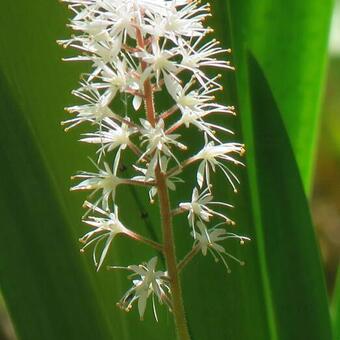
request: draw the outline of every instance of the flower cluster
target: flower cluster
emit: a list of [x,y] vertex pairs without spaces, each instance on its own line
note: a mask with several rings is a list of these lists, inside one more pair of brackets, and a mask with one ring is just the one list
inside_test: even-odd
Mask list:
[[[147,239],[123,225],[119,219],[116,198],[117,187],[123,185],[138,185],[146,188],[152,203],[159,193],[159,174],[165,177],[167,190],[173,190],[184,181],[179,177],[183,171],[197,165],[196,175],[197,183],[193,190],[190,202],[181,202],[172,212],[173,216],[187,212],[193,238],[193,246],[205,255],[210,252],[217,261],[219,257],[230,271],[225,257],[236,259],[226,251],[220,242],[231,238],[238,238],[242,244],[247,238],[226,231],[221,225],[235,223],[222,211],[232,206],[226,203],[214,201],[212,174],[218,171],[224,176],[236,193],[239,180],[231,168],[243,164],[238,159],[244,152],[244,146],[238,143],[221,141],[227,136],[232,135],[232,131],[210,120],[216,115],[235,115],[234,107],[215,103],[215,93],[223,89],[219,82],[220,75],[211,76],[211,71],[217,68],[232,69],[229,62],[219,58],[231,51],[221,48],[218,41],[205,39],[212,29],[203,25],[204,20],[211,14],[209,4],[202,4],[197,0],[63,0],[74,14],[69,26],[76,32],[70,39],[59,41],[61,45],[79,50],[79,55],[68,59],[74,61],[84,61],[91,64],[89,73],[82,75],[80,87],[72,93],[80,100],[80,104],[66,109],[73,116],[62,123],[66,130],[83,124],[91,129],[80,138],[81,142],[97,145],[97,161],[92,161],[94,170],[80,172],[73,177],[81,180],[71,190],[88,190],[93,203],[85,202],[87,210],[83,221],[94,228],[80,240],[87,246],[94,244],[93,258],[98,270],[102,265],[114,238],[120,234],[152,246],[159,251],[163,251],[162,245]],[[171,309],[171,288],[168,270],[156,272],[157,258],[153,257],[150,261],[139,266],[127,266],[139,278],[133,280],[133,285],[119,302],[119,306],[128,311],[134,302],[138,301],[139,315],[143,317],[147,300],[150,296],[155,297]],[[181,135],[189,127],[201,133],[203,146],[200,151],[191,153],[191,146],[184,143]],[[131,170],[137,173],[130,178],[118,177],[118,170],[126,152],[134,155],[136,162]],[[165,94],[174,103],[168,108],[161,111],[155,108],[154,98]],[[211,228],[207,226],[215,218],[222,222]],[[123,100],[126,105],[120,109]]]

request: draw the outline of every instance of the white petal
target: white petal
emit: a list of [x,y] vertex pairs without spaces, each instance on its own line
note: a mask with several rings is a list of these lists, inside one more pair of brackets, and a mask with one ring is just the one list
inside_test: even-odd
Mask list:
[[204,173],[205,165],[205,161],[202,161],[199,166],[197,173],[197,182],[200,188],[202,188],[204,180]]
[[133,106],[136,111],[139,109],[143,101],[142,97],[136,95],[135,97],[134,95],[133,102]]
[[146,304],[148,295],[147,291],[143,292],[142,292],[138,300],[138,308],[139,314],[141,319],[143,319],[146,307]]

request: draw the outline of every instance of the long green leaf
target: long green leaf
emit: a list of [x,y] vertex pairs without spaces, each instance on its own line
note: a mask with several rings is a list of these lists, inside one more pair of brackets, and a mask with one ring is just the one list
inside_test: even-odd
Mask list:
[[[318,293],[313,287],[300,297],[307,307],[311,300],[315,300],[316,306],[322,310],[321,314],[310,311],[308,318],[315,320],[318,316],[322,316],[321,323],[315,322],[314,333],[310,333],[312,339],[319,339],[320,336],[330,339],[329,315],[326,308],[327,304],[322,272],[320,266],[314,232],[308,216],[308,206],[298,185],[299,179],[299,171],[294,165],[294,156],[289,146],[292,141],[291,133],[285,123],[275,131],[278,154],[283,153],[285,158],[280,160],[268,154],[268,158],[279,162],[273,165],[273,169],[288,168],[287,176],[292,178],[291,186],[283,186],[280,193],[273,192],[263,203],[261,195],[261,177],[264,172],[278,182],[284,182],[276,171],[270,171],[271,163],[264,169],[260,168],[255,155],[259,154],[258,149],[262,145],[257,143],[260,137],[272,128],[265,115],[256,117],[257,122],[256,130],[253,121],[250,99],[250,91],[256,88],[258,84],[249,84],[247,61],[247,46],[252,38],[256,20],[266,22],[269,30],[272,26],[279,25],[284,19],[272,21],[270,16],[254,18],[250,9],[265,2],[241,2],[231,1],[228,6],[223,0],[213,5],[213,25],[225,46],[228,46],[228,36],[224,33],[227,27],[231,27],[232,45],[234,49],[234,58],[236,67],[237,96],[233,96],[232,103],[237,105],[242,121],[242,134],[248,150],[247,161],[250,190],[245,188],[247,180],[243,177],[242,197],[236,204],[243,213],[239,214],[236,219],[248,235],[252,235],[255,239],[256,245],[247,250],[246,256],[251,262],[247,261],[247,273],[233,276],[223,288],[224,281],[218,277],[221,282],[218,287],[214,286],[208,293],[218,291],[223,298],[224,307],[215,306],[210,325],[206,322],[199,330],[207,336],[234,337],[242,339],[252,338],[257,339],[278,339],[301,338],[304,328],[305,317],[294,320],[285,311],[280,309],[284,297],[280,287],[292,282],[288,276],[282,282],[277,279],[281,267],[285,268],[291,264],[292,259],[287,255],[298,252],[297,246],[310,249],[306,258],[310,263],[307,275],[314,275]],[[299,231],[301,244],[287,241],[282,246],[281,256],[275,256],[276,263],[271,262],[272,252],[277,250],[268,240],[277,238],[276,233],[283,228],[276,220],[269,224],[270,213],[266,211],[266,204],[272,202],[268,209],[276,211],[284,208],[276,198],[277,195],[299,197],[294,210],[292,206],[284,210],[288,216],[298,214],[294,223],[288,226]],[[324,59],[330,11],[329,3],[321,10],[321,23],[316,38],[323,47],[316,58]],[[313,17],[318,20],[320,13],[317,14],[314,8],[318,4],[305,4],[303,16],[298,20],[311,22]],[[299,275],[295,283],[298,287],[309,285],[308,278]],[[267,108],[277,120],[281,120],[277,105]],[[208,280],[203,280],[195,292],[198,296],[207,284],[214,284]],[[296,260],[302,274],[305,269],[301,262],[304,254],[297,255]],[[213,327],[217,324],[216,315],[222,315],[219,325],[226,324],[226,329],[222,332],[220,327]],[[312,158],[308,155],[299,154],[300,159],[306,157],[301,164],[310,164]],[[317,79],[322,79],[323,68],[316,62],[316,71],[319,75]],[[294,305],[295,299],[292,289],[286,302]],[[291,11],[301,8],[301,3],[297,4],[290,2]],[[269,46],[266,51],[274,64],[275,59]],[[310,115],[311,127],[316,123],[316,115]],[[305,224],[299,225],[300,214],[304,214]],[[265,94],[273,102],[268,85]],[[291,96],[298,102],[301,98],[291,91]],[[316,135],[312,130],[308,140],[313,141]],[[308,43],[308,34],[303,48],[312,48]],[[276,63],[277,69],[282,70],[281,63],[277,58]],[[232,22],[228,22],[224,15],[228,11]],[[307,188],[310,180],[302,173]],[[293,24],[285,11],[281,15]],[[267,34],[265,30],[257,33],[258,37]],[[274,8],[274,3],[267,1],[267,6]],[[225,88],[232,90],[229,82]],[[263,75],[257,80],[263,83]],[[284,163],[288,156],[290,163]],[[307,97],[312,102],[316,98]],[[288,129],[289,139],[284,129]],[[241,292],[243,299],[237,294]],[[254,318],[248,317],[250,312]],[[284,98],[278,98],[280,103]],[[303,74],[304,70],[297,70]],[[313,86],[318,86],[317,81]],[[282,329],[283,324],[287,329]],[[295,38],[302,40],[300,36]],[[297,127],[303,129],[303,125]],[[250,294],[255,291],[256,295]]]
[[58,202],[46,173],[42,158],[34,143],[34,138],[23,114],[8,90],[8,85],[1,74],[0,79],[0,121],[1,129],[0,146],[2,162],[1,173],[2,182],[1,189],[1,208],[2,226],[0,232],[0,246],[1,250],[0,263],[1,288],[5,297],[19,336],[23,339],[92,339],[98,337],[102,339],[109,338],[109,329],[106,317],[98,306],[93,288],[72,240],[70,230],[63,216]]
[[[303,337],[310,339],[331,339],[326,290],[317,247],[307,203],[293,153],[289,146],[289,140],[284,128],[279,111],[271,94],[269,86],[254,58],[250,58],[250,63],[252,108],[255,146],[255,155],[263,231],[267,270],[271,292],[274,318],[278,339],[299,339]],[[263,130],[263,121],[271,128]],[[309,325],[308,330],[303,326]]]
[[235,62],[239,72],[243,72],[246,63],[245,48],[249,48],[263,68],[283,118],[299,167],[306,192],[310,193],[312,181],[315,146],[318,129],[320,106],[322,98],[328,47],[328,38],[333,4],[333,0],[322,1],[318,0],[305,1],[287,0],[260,0],[248,1],[228,0],[232,22],[233,44],[235,55]]
[[[188,312],[193,331],[194,339],[212,338],[217,339],[273,339],[288,340],[305,338],[331,340],[331,332],[326,291],[320,260],[307,202],[299,172],[281,116],[264,75],[257,63],[252,58],[249,67],[250,71],[251,109],[249,113],[254,135],[254,149],[253,159],[256,170],[252,168],[252,164],[247,165],[258,187],[251,187],[252,197],[256,201],[255,231],[251,225],[248,230],[253,236],[255,244],[246,247],[247,266],[239,271],[234,268],[231,276],[227,279],[220,270],[209,266],[208,261],[197,260],[185,276],[185,282],[190,291],[186,291],[186,298],[190,306]],[[250,198],[243,192],[241,209],[237,214],[237,220],[244,223],[247,219],[251,222],[249,215]],[[209,306],[214,301],[219,302],[202,311],[202,306]],[[229,245],[229,249],[232,253],[236,252],[235,248]],[[223,195],[223,188],[218,194]],[[197,281],[191,283],[195,276]]]

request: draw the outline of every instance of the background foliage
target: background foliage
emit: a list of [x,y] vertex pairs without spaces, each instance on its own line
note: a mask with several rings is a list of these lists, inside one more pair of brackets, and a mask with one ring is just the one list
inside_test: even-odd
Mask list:
[[[238,207],[233,213],[239,225],[238,231],[253,238],[252,242],[239,251],[239,246],[230,245],[231,251],[248,263],[243,269],[233,265],[231,276],[209,258],[198,258],[183,276],[184,294],[191,332],[195,340],[211,338],[216,339],[331,339],[327,300],[323,276],[305,195],[310,193],[320,102],[322,94],[332,2],[328,0],[294,1],[250,0],[245,2],[234,0],[212,1],[213,19],[210,23],[224,46],[232,46],[236,74],[225,74],[226,90],[221,99],[238,107],[239,118],[228,121],[237,132],[238,138],[247,144],[247,169],[243,171],[241,193],[236,197],[221,186],[218,195],[225,196]],[[55,40],[69,35],[65,28],[68,14],[63,6],[52,0],[36,0],[35,2],[5,3],[0,14],[1,24],[0,38],[1,154],[4,165],[0,169],[3,182],[1,193],[0,269],[1,289],[19,337],[23,339],[122,339],[174,339],[171,316],[162,309],[159,323],[155,324],[149,311],[144,322],[138,322],[137,313],[124,314],[114,306],[128,283],[123,273],[94,272],[90,256],[80,258],[77,239],[85,230],[80,224],[82,196],[69,193],[69,176],[78,170],[89,168],[88,149],[75,143],[79,130],[65,135],[58,122],[65,118],[62,108],[74,102],[69,91],[75,87],[82,67],[59,61],[66,53],[55,44]],[[121,218],[144,234],[159,237],[157,207],[150,207],[141,192],[122,190],[118,197],[130,207]],[[152,252],[125,240],[116,240],[109,263],[130,264],[149,258]],[[179,254],[184,254],[190,245],[187,235],[183,237],[180,218],[176,230]],[[187,186],[192,187],[192,175],[188,173]]]

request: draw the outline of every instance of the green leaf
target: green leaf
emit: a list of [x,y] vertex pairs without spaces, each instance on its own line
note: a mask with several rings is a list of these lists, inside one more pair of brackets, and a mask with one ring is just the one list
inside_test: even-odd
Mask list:
[[236,65],[239,73],[243,73],[246,62],[245,48],[247,48],[254,54],[265,73],[279,108],[295,154],[306,192],[310,193],[313,175],[315,147],[317,137],[320,108],[323,92],[328,46],[328,38],[333,4],[333,0],[320,1],[316,0],[306,1],[284,0],[274,1],[270,0],[246,1],[228,0],[229,7],[232,24],[232,38]]
[[[242,196],[237,204],[236,220],[240,221],[245,234],[252,236],[253,241],[245,247],[242,257],[247,259],[246,267],[239,269],[232,265],[233,271],[228,278],[218,269],[213,267],[207,259],[198,259],[184,276],[185,285],[191,289],[185,291],[186,302],[190,307],[188,313],[194,339],[267,339],[288,340],[305,338],[331,340],[331,332],[326,291],[319,255],[308,206],[299,172],[280,113],[262,71],[253,58],[250,58],[249,70],[251,99],[250,106],[252,111],[240,113],[247,114],[253,129],[254,138],[253,163],[248,161],[248,170],[252,186],[245,188],[246,178],[243,179]],[[253,220],[249,209],[252,204],[257,205]],[[228,250],[233,254],[239,254],[233,245],[228,244]],[[223,185],[218,195],[223,195]]]
[[[204,316],[205,324],[198,324],[202,315],[196,316],[194,323],[198,328],[195,338],[201,338],[274,339],[298,339],[304,337],[306,318],[296,313],[292,313],[292,308],[280,309],[288,305],[295,306],[296,300],[301,298],[300,302],[305,308],[313,329],[309,334],[311,339],[330,338],[330,325],[323,277],[313,227],[310,221],[308,207],[299,178],[299,171],[295,164],[296,148],[290,149],[290,143],[294,144],[289,126],[281,120],[286,115],[280,113],[278,107],[274,103],[273,97],[282,105],[285,99],[271,93],[272,82],[264,87],[266,99],[262,98],[261,109],[270,111],[259,115],[259,105],[256,106],[256,127],[255,127],[250,93],[259,85],[254,81],[250,85],[248,71],[248,47],[252,50],[253,28],[262,21],[266,23],[266,29],[256,31],[258,39],[270,33],[271,28],[279,24],[284,32],[283,21],[288,22],[294,27],[299,26],[298,20],[292,22],[286,11],[282,11],[280,21],[272,20],[272,16],[258,17],[253,16],[256,6],[272,8],[278,16],[283,5],[276,8],[274,2],[266,1],[254,2],[220,1],[213,4],[213,19],[211,24],[224,46],[232,46],[236,75],[237,89],[233,88],[231,79],[226,85],[225,99],[237,107],[240,114],[242,126],[236,126],[235,130],[242,134],[241,138],[247,145],[247,167],[248,179],[242,175],[241,197],[234,202],[237,209],[235,215],[243,233],[253,238],[252,244],[247,246],[242,258],[248,259],[245,271],[235,273],[235,268],[227,282],[206,264],[204,270],[189,273],[189,277],[200,277],[200,283],[189,287],[194,296],[200,296],[199,303],[189,302],[197,315],[200,306],[208,305],[210,300],[219,301]],[[318,74],[314,84],[321,91],[324,66],[316,61],[325,59],[327,35],[330,17],[330,3],[325,3],[325,7],[316,12],[317,2],[313,1],[305,4],[299,22],[309,22],[305,29],[312,29],[313,18],[318,21],[318,31],[315,37],[320,54],[315,56],[315,69],[312,74]],[[310,71],[304,69],[302,64],[293,67],[293,59],[291,50],[294,46],[294,54],[303,54],[313,48],[308,36],[302,29],[294,38],[298,41],[304,40],[303,49],[299,48],[292,36],[284,55],[290,56],[290,69],[301,74],[300,84]],[[276,150],[272,150],[266,157],[277,163],[262,168],[264,161],[257,158],[266,145],[262,137],[267,135],[272,129]],[[280,43],[271,40],[264,52],[276,67],[277,72],[281,72],[283,84],[277,83],[277,87],[285,85],[281,59],[275,59],[272,49]],[[308,90],[303,98],[296,93],[294,86],[289,94],[297,102],[308,101],[316,103],[314,98]],[[262,188],[263,176],[269,181],[286,184],[279,187],[280,191],[275,191],[271,188]],[[315,131],[297,123],[296,129],[304,129],[309,131],[307,147],[312,153],[310,145],[315,138]],[[311,165],[311,158],[308,152],[299,154],[301,172],[302,166]],[[280,196],[294,198],[295,206],[281,205]],[[289,7],[292,13],[303,5],[289,0]],[[317,109],[310,116],[309,126],[314,126],[317,122]],[[311,181],[303,170],[301,175],[307,188]],[[285,214],[281,221],[273,214],[282,210]],[[266,118],[271,114],[276,118],[275,127],[270,126],[272,121]],[[292,180],[288,184],[280,169],[288,169],[285,175]],[[271,240],[282,240],[287,237],[283,245],[273,244]],[[222,193],[222,187],[219,195],[233,201],[229,193]],[[321,312],[314,312],[312,300],[320,307]],[[294,289],[292,282],[298,287],[308,287],[305,291]],[[302,132],[296,132],[296,139],[302,140]],[[263,75],[258,80],[260,86],[265,83]],[[267,196],[262,193],[264,189],[273,191]],[[299,112],[295,112],[295,119],[300,120]],[[315,286],[308,276],[315,277]],[[225,32],[231,26],[230,36]],[[282,230],[287,230],[287,234],[281,236]],[[298,317],[295,321],[288,313]],[[266,106],[267,96],[271,101]],[[286,292],[282,287],[291,288]],[[208,285],[208,293],[203,293]],[[229,13],[229,17],[225,18],[225,13]],[[266,74],[270,71],[264,68]],[[305,260],[308,268],[303,264]],[[288,270],[291,266],[291,275]]]
[[0,171],[2,180],[0,213],[2,218],[2,227],[0,233],[0,266],[1,288],[5,297],[19,336],[23,339],[92,339],[98,337],[102,339],[109,338],[109,329],[106,316],[96,301],[96,296],[89,276],[76,250],[69,227],[63,216],[61,208],[46,172],[45,166],[25,117],[8,90],[8,84],[0,73],[0,123],[1,127],[0,148],[3,165]]
[[[255,59],[251,56],[249,66],[250,70],[252,106],[252,122],[254,127],[255,157],[261,214],[267,270],[271,292],[275,325],[279,339],[298,339],[304,337],[310,339],[331,339],[328,310],[327,298],[322,270],[307,201],[305,196],[292,150],[289,145],[289,140],[284,128],[280,113],[270,91],[269,85]],[[263,121],[267,124],[268,128],[263,130]],[[303,326],[309,325],[308,330]]]

